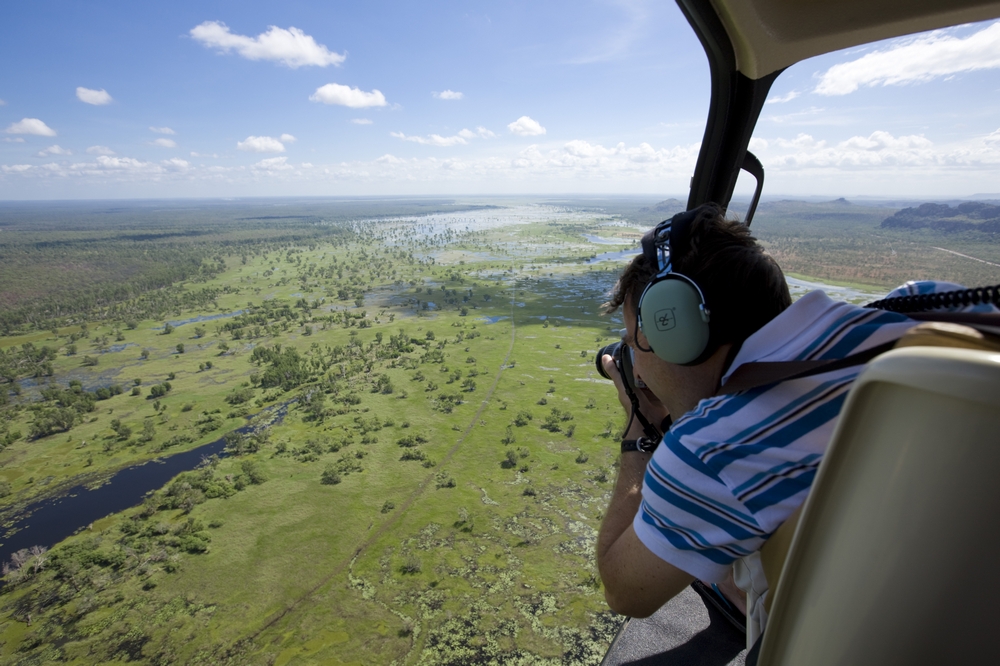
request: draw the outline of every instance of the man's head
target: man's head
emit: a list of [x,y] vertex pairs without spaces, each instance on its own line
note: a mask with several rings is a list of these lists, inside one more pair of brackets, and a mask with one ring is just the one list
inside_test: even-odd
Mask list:
[[[745,225],[725,218],[720,209],[714,204],[706,204],[691,212],[692,218],[687,232],[672,240],[671,260],[674,271],[690,278],[700,289],[710,313],[709,336],[706,352],[695,363],[704,361],[723,345],[733,345],[737,348],[746,339],[790,305],[791,300],[783,274],[772,258],[765,254]],[[659,268],[646,255],[639,255],[625,269],[605,307],[610,312],[625,304],[630,318],[637,312],[640,298],[647,285],[656,277]]]

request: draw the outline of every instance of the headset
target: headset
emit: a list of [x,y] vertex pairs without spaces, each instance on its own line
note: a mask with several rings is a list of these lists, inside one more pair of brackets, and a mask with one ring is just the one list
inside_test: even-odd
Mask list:
[[642,237],[642,250],[648,261],[658,267],[658,272],[641,294],[637,313],[638,325],[651,347],[641,351],[651,351],[662,360],[679,365],[696,365],[705,361],[714,351],[710,345],[711,333],[711,314],[702,291],[695,281],[680,273],[674,272],[671,259],[672,249],[682,248],[686,242],[690,225],[698,217],[698,209],[678,214],[660,224]]

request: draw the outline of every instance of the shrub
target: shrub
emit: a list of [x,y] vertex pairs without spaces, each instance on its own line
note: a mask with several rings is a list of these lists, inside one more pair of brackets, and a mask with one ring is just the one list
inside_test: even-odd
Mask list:
[[400,459],[402,461],[408,461],[412,460],[417,461],[422,461],[426,460],[426,456],[423,452],[418,449],[407,449],[402,455]]
[[410,557],[400,566],[400,572],[409,575],[413,575],[421,572],[422,568],[420,561],[414,557]]
[[[341,483],[342,478],[333,465],[329,465],[323,472],[321,476],[321,483],[325,485],[335,485]],[[383,505],[383,513],[386,513],[385,505]]]

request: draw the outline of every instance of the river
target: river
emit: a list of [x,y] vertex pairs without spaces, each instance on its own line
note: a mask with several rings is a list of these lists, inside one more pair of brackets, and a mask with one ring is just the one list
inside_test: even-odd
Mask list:
[[[38,545],[49,548],[94,522],[111,514],[119,512],[141,503],[147,494],[161,488],[176,475],[198,467],[204,459],[214,455],[224,456],[225,438],[221,438],[196,448],[125,468],[115,473],[102,485],[91,490],[84,485],[74,486],[67,491],[29,505],[13,523],[3,527],[0,533],[0,562],[8,562],[12,554],[21,549]],[[274,422],[279,422],[287,412],[288,402],[261,412],[269,413]],[[252,431],[254,426],[249,424],[236,430],[244,434]]]

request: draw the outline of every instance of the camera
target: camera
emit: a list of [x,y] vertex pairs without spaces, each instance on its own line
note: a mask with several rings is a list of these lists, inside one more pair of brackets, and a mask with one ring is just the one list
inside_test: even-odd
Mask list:
[[641,382],[637,382],[634,376],[633,367],[634,352],[623,340],[601,347],[596,354],[595,364],[600,375],[607,379],[612,379],[606,372],[602,364],[602,357],[609,354],[613,359],[616,367],[626,383],[628,388],[632,391],[645,387]]

